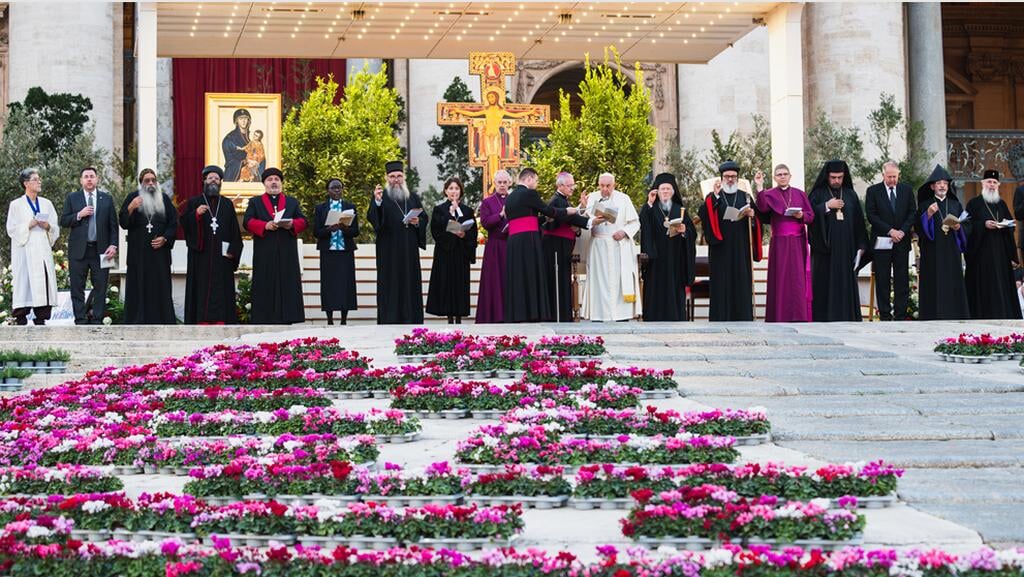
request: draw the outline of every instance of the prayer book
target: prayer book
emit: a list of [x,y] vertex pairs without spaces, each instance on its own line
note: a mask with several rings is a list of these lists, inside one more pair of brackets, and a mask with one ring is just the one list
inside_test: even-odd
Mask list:
[[40,212],[40,213],[36,214],[34,218],[37,222],[47,222],[49,218],[49,217],[48,213],[44,213]]
[[221,243],[222,245],[222,256],[226,257],[227,256],[230,249],[230,243],[225,241]]
[[1004,219],[1004,220],[997,222],[997,228],[1015,228],[1015,221],[1011,219]]
[[446,228],[447,232],[454,233],[467,231],[475,225],[475,221],[471,219],[460,222],[455,220],[448,221]]
[[952,226],[960,223],[961,219],[957,218],[955,215],[949,214],[943,219],[942,224],[946,226]]
[[403,224],[408,224],[411,219],[419,216],[419,214],[423,212],[423,208],[412,208],[403,218]]
[[349,226],[354,219],[355,213],[353,209],[349,209],[344,211],[331,210],[327,213],[325,221],[325,226],[332,226],[339,223],[345,226]]
[[789,207],[784,211],[784,216],[791,217],[795,216],[797,213],[802,212],[802,208],[798,207]]
[[725,220],[732,221],[736,221],[740,220],[740,210],[733,206],[728,206],[725,211],[723,217]]
[[672,237],[678,236],[681,232],[677,228],[678,225],[684,224],[684,219],[682,217],[668,221],[667,236]]
[[100,265],[101,269],[108,269],[115,268],[117,263],[116,254],[113,258],[108,258],[105,253],[100,255]]
[[887,236],[885,237],[877,237],[874,247],[875,250],[892,250],[893,246],[893,239]]
[[595,215],[603,215],[606,223],[615,223],[618,215],[618,209],[612,206],[606,205],[600,202],[597,202],[594,209]]

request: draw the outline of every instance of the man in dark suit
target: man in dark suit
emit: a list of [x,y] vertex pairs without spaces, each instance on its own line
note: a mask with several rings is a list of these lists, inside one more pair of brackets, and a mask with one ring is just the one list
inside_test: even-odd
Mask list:
[[1017,231],[1020,254],[1018,256],[1018,262],[1024,263],[1024,184],[1016,188],[1014,193],[1013,206],[1014,216],[1018,222]]
[[111,195],[98,189],[99,175],[94,167],[85,167],[80,172],[81,189],[67,195],[60,221],[61,227],[71,230],[68,242],[70,273],[71,295],[76,324],[88,324],[90,320],[86,310],[85,291],[86,275],[90,276],[93,288],[93,305],[91,324],[102,324],[104,313],[109,269],[101,267],[100,255],[110,259],[115,258],[119,238],[118,231],[117,213]]
[[[883,182],[875,184],[867,189],[865,203],[865,212],[871,228],[870,243],[874,247],[873,268],[875,279],[877,306],[881,320],[904,320],[908,309],[910,292],[908,271],[911,246],[911,230],[916,212],[916,205],[910,185],[898,182],[900,173],[898,164],[890,160],[883,165]],[[890,289],[894,295],[894,302],[890,304]]]

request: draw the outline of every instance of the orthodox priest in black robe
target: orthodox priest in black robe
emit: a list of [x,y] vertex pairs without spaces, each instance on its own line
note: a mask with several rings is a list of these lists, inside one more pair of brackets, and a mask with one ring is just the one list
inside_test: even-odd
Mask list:
[[1014,243],[1013,229],[1006,224],[1014,222],[1008,207],[999,195],[999,172],[994,170],[985,170],[982,182],[982,193],[967,203],[966,210],[970,216],[967,239],[965,280],[971,319],[1021,319],[1021,311],[1017,295],[1013,270],[1017,265],[1017,252]]
[[537,322],[549,320],[553,315],[549,302],[549,291],[538,214],[555,219],[577,214],[575,206],[564,209],[551,207],[542,200],[536,190],[539,178],[534,169],[526,168],[520,172],[517,186],[509,195],[504,208],[504,213],[509,222],[505,275],[504,312],[504,322]]
[[177,322],[173,307],[171,273],[171,252],[176,236],[178,220],[176,208],[170,198],[161,191],[154,170],[145,169],[139,174],[140,189],[130,194],[123,203],[119,215],[119,225],[127,231],[126,290],[124,304],[124,323],[129,324],[173,324]]
[[[367,217],[376,234],[377,298],[377,324],[422,324],[423,320],[422,278],[419,251],[426,249],[426,232],[429,219],[417,194],[409,190],[406,184],[402,161],[392,161],[385,165],[388,188],[386,192],[379,184],[374,191],[374,197],[368,206]],[[419,215],[406,217],[415,209],[420,210]]]
[[[469,315],[470,305],[470,265],[476,262],[477,230],[474,211],[468,206],[460,202],[463,192],[463,183],[456,177],[451,177],[444,183],[444,190],[447,200],[434,208],[430,221],[431,233],[435,243],[426,307],[427,313],[448,318],[448,324],[461,324],[461,318]],[[468,230],[448,231],[449,223],[456,223],[462,228],[469,226]]]
[[[573,322],[572,275],[572,255],[579,229],[588,228],[588,219],[578,214],[558,218],[545,218],[542,226],[542,243],[548,280],[549,310],[553,316],[548,320],[559,322]],[[569,201],[575,189],[574,176],[567,172],[562,172],[556,178],[556,192],[547,203],[550,208],[565,210],[571,205]]]
[[814,219],[809,228],[812,272],[812,320],[817,322],[862,321],[857,271],[866,261],[864,257],[867,247],[867,237],[864,213],[858,196],[853,187],[851,175],[847,163],[841,160],[830,160],[825,163],[807,197],[814,211]]
[[919,277],[919,320],[940,320],[969,319],[970,315],[963,273],[962,254],[966,249],[967,241],[966,233],[959,222],[943,223],[950,216],[957,220],[963,211],[951,177],[945,169],[937,164],[928,179],[918,190],[918,218],[916,224],[920,250]]
[[285,195],[282,190],[283,176],[279,169],[270,166],[261,174],[266,194],[250,198],[242,224],[253,236],[253,268],[250,319],[251,324],[290,324],[304,322],[304,308],[297,238],[308,225],[297,199]]
[[243,247],[238,221],[233,204],[220,195],[223,171],[220,167],[211,165],[203,169],[203,194],[189,199],[179,221],[182,226],[188,249],[187,273],[185,297],[185,324],[234,324],[238,322],[234,273],[238,267]]
[[[715,190],[706,197],[699,209],[699,217],[702,223],[704,237],[708,245],[710,308],[709,321],[753,321],[753,280],[752,261],[760,261],[762,257],[761,224],[753,206],[753,198],[738,188],[739,164],[729,160],[719,166],[720,179],[715,180]],[[726,212],[731,208],[738,210],[737,220],[726,219]]]
[[[695,277],[695,229],[690,216],[686,214],[674,175],[664,172],[656,176],[646,204],[642,206],[640,214],[641,228],[641,249],[647,258],[646,267],[643,272],[643,320],[648,322],[655,321],[688,321],[685,300],[685,289],[693,284]],[[674,227],[673,236],[669,236],[669,228]],[[682,224],[671,223],[682,218]]]

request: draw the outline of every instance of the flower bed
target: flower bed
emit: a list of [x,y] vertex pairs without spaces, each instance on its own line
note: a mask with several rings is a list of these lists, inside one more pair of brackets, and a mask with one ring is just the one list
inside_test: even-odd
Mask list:
[[438,413],[449,411],[457,411],[479,413],[502,412],[539,403],[574,406],[579,405],[617,408],[637,406],[639,390],[611,384],[601,386],[589,385],[574,393],[566,387],[552,384],[515,383],[506,385],[472,381],[466,382],[453,379],[436,380],[429,378],[399,386],[392,390],[392,408],[410,411]]
[[773,544],[789,544],[804,540],[848,541],[858,537],[865,524],[863,517],[849,510],[828,510],[829,502],[806,502],[794,501],[784,502],[773,496],[745,498],[721,486],[702,485],[655,493],[648,488],[632,493],[638,503],[621,522],[623,535],[638,540],[650,540],[655,543],[665,539],[698,537],[704,539],[736,541],[747,540],[753,541],[774,540]]
[[525,506],[543,509],[563,506],[571,493],[573,487],[563,478],[564,468],[545,466],[527,467],[520,465],[507,465],[502,472],[481,474],[466,482],[465,490],[472,502],[494,505],[502,503],[520,503]]
[[331,406],[332,401],[316,389],[287,387],[273,390],[255,389],[240,389],[213,387],[204,389],[167,389],[156,392],[156,396],[162,400],[163,411],[185,411],[190,413],[213,412],[230,409],[237,411],[271,411],[279,409],[287,409],[292,406],[325,407]]
[[556,356],[569,356],[573,357],[592,356],[598,356],[606,353],[603,338],[599,336],[591,337],[580,335],[567,335],[565,336],[542,336],[534,346],[535,350],[549,352]]
[[670,369],[662,370],[633,367],[614,367],[602,368],[600,360],[558,360],[554,361],[544,360],[536,360],[524,364],[525,373],[524,378],[525,382],[542,383],[553,383],[567,386],[575,390],[589,383],[601,383],[611,380],[621,385],[638,388],[643,391],[655,391],[676,390],[677,384],[673,378],[674,371]]
[[178,474],[184,475],[193,467],[209,465],[227,465],[236,459],[251,458],[266,462],[287,458],[289,463],[298,464],[322,463],[332,461],[351,461],[357,463],[370,463],[377,459],[379,452],[374,437],[369,435],[358,435],[340,438],[331,434],[315,434],[299,436],[286,434],[276,438],[233,437],[225,439],[195,439],[180,443],[160,441],[153,446],[140,450],[136,463],[149,473]]
[[341,436],[362,434],[379,435],[404,435],[418,432],[420,427],[417,419],[395,410],[382,411],[374,409],[367,413],[349,413],[330,408],[294,406],[288,409],[248,413],[227,410],[215,413],[198,413],[188,414],[183,411],[159,414],[153,418],[153,426],[157,434],[164,437],[181,436],[218,436],[244,434],[263,435],[330,433]]
[[714,435],[738,437],[766,436],[770,431],[770,424],[763,410],[734,410],[730,409],[680,413],[672,410],[661,411],[648,405],[644,410],[626,409],[620,410],[561,407],[542,409],[528,407],[511,411],[502,418],[502,422],[511,423],[535,424],[557,423],[566,434],[596,437],[629,434],[640,436],[675,436],[682,432],[697,435]]
[[53,468],[30,466],[21,467],[8,467],[0,468],[0,494],[9,495],[67,495],[75,493],[97,493],[119,491],[125,488],[121,480],[107,472],[94,468],[75,465],[60,465]]
[[515,424],[484,426],[457,446],[456,457],[459,462],[474,465],[534,464],[557,465],[580,465],[599,463],[672,464],[732,462],[739,456],[734,446],[735,440],[728,437],[633,437],[624,435],[608,441],[576,439],[559,440],[557,426],[527,426]]
[[999,360],[1024,359],[1024,334],[1013,334],[997,337],[987,334],[976,335],[967,333],[963,333],[956,337],[947,338],[938,342],[933,350],[945,360],[953,362],[985,362],[989,360]]

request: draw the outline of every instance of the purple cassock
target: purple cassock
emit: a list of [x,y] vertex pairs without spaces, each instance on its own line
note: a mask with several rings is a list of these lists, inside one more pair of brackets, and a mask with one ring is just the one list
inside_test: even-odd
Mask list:
[[483,256],[475,323],[501,323],[504,319],[504,281],[508,232],[508,222],[501,214],[507,198],[498,194],[493,194],[482,201],[478,211],[480,223],[486,230],[488,235]]
[[[768,280],[765,322],[808,322],[812,319],[811,308],[812,297],[807,227],[814,219],[814,213],[806,194],[797,188],[789,187],[784,190],[776,186],[757,195],[757,208],[761,213],[770,215],[771,235],[768,266]],[[799,208],[803,211],[802,220],[785,215],[787,208]]]

